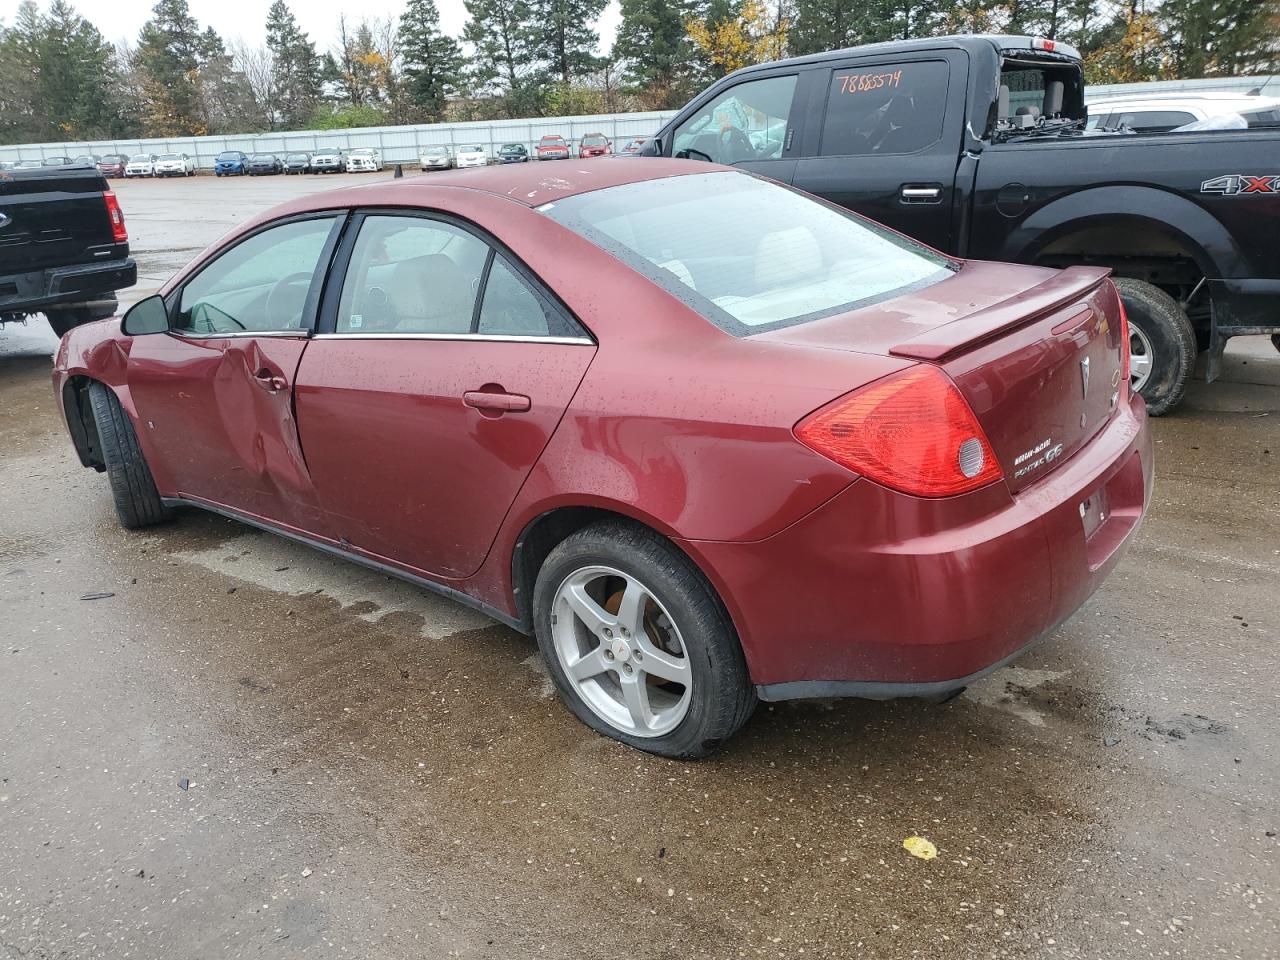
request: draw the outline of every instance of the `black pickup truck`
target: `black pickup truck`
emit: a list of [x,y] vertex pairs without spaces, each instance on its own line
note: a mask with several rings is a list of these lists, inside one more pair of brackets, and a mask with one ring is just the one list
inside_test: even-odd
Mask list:
[[1233,335],[1280,332],[1280,128],[1139,135],[1125,129],[1088,131],[1082,67],[1078,51],[1048,39],[1006,36],[951,36],[872,45],[749,67],[724,77],[693,100],[648,143],[642,154],[689,157],[740,166],[821,196],[958,256],[1059,266],[1086,264],[1112,267],[1130,319],[1133,381],[1155,415],[1179,403],[1199,351],[1208,351],[1207,380],[1215,379],[1225,342]]
[[0,324],[23,320],[36,313],[43,313],[58,336],[77,325],[112,315],[117,307],[116,291],[136,283],[137,264],[129,257],[128,237],[121,208],[101,173],[89,166],[57,166],[38,169],[0,171]]

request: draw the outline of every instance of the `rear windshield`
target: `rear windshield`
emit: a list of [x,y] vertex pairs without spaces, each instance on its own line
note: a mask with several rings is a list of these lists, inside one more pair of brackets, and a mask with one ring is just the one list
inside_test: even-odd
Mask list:
[[956,265],[938,253],[854,215],[813,200],[787,188],[742,173],[720,172],[666,178],[608,188],[544,205],[540,211],[596,244],[686,303],[722,329],[737,336],[784,327],[857,308],[936,283],[951,275]]

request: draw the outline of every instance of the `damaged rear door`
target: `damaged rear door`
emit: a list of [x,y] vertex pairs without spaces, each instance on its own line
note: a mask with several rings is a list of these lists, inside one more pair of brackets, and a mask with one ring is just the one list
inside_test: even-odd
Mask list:
[[343,216],[329,213],[270,224],[219,253],[168,297],[171,328],[167,335],[135,338],[130,352],[128,381],[145,446],[157,462],[165,493],[220,506],[323,537],[321,516],[300,444],[293,409],[294,378],[314,324],[319,292]]

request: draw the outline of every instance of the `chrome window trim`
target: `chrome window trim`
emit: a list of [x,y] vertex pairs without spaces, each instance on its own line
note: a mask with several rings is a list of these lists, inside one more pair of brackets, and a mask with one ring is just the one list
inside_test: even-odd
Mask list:
[[243,331],[204,333],[189,332],[177,329],[169,329],[168,334],[188,340],[202,340],[251,337],[284,337],[302,339],[308,339],[308,331],[300,329],[289,330]]
[[557,344],[562,345],[595,345],[595,341],[586,337],[567,337],[524,335],[481,334],[463,333],[428,333],[394,332],[376,333],[366,332],[316,333],[311,339],[389,340],[483,341]]

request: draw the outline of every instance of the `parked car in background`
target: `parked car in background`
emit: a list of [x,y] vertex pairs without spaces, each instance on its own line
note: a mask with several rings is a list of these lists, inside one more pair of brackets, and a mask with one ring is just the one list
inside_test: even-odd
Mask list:
[[358,148],[350,151],[346,157],[346,172],[377,172],[382,170],[382,162],[379,152],[372,148]]
[[287,154],[284,164],[284,173],[292,175],[299,175],[308,172],[310,168],[311,158],[311,154],[307,152],[296,152]]
[[[536,637],[547,670],[566,706],[594,730],[639,749],[679,758],[707,754],[746,722],[759,698],[947,696],[1019,655],[1087,601],[1124,555],[1151,501],[1153,444],[1143,402],[1127,388],[1125,312],[1105,268],[1054,269],[956,259],[773,181],[727,167],[658,159],[545,172],[520,164],[439,176],[409,192],[389,183],[299,198],[240,226],[122,318],[71,331],[55,359],[54,390],[82,464],[105,472],[120,521],[131,529],[159,523],[180,505],[210,509],[459,598]],[[1105,626],[1083,623],[1080,631],[1102,643]]]
[[84,154],[72,158],[72,164],[78,166],[96,167],[100,157],[93,154]]
[[1216,379],[1227,340],[1236,335],[1280,334],[1280,249],[1274,241],[1280,191],[1280,127],[1171,134],[1137,134],[1085,129],[1087,89],[1081,53],[1062,41],[1022,36],[961,35],[888,42],[748,67],[717,81],[668,122],[643,152],[739,165],[867,216],[944,251],[983,260],[1025,262],[1045,267],[1096,266],[1112,269],[1129,319],[1132,385],[1156,416],[1174,409],[1185,393],[1200,351],[1205,353],[1205,379]]
[[21,160],[14,164],[14,169],[28,170],[33,169],[40,169],[45,165],[39,160],[35,160],[30,159],[26,160]]
[[275,175],[281,173],[283,169],[283,164],[277,155],[269,153],[253,154],[249,159],[248,170],[249,176]]
[[422,148],[419,158],[420,167],[423,171],[434,170],[446,170],[452,168],[454,164],[452,151],[449,146],[441,145],[433,145]]
[[155,162],[155,174],[160,177],[181,176],[194,176],[196,172],[196,165],[194,159],[184,153],[171,153],[158,156]]
[[583,136],[579,142],[578,153],[579,157],[584,159],[610,155],[612,151],[612,143],[601,133],[590,133]]
[[124,155],[107,155],[100,158],[96,166],[99,171],[107,178],[119,178],[124,176],[126,166],[128,162],[128,157]]
[[629,139],[617,152],[619,156],[637,156],[645,145],[651,138],[645,137]]
[[529,161],[529,152],[525,145],[521,143],[508,143],[502,145],[498,152],[498,159],[500,163],[520,163]]
[[1221,117],[1239,116],[1246,126],[1280,126],[1280,98],[1249,94],[1237,94],[1225,92],[1206,92],[1198,94],[1177,94],[1106,98],[1087,102],[1088,114],[1087,129],[1114,129],[1123,126],[1140,133],[1169,132],[1191,123]]
[[125,168],[125,178],[152,177],[156,175],[155,166],[156,158],[155,154],[138,154],[130,157]]
[[476,144],[459,146],[456,155],[456,165],[459,169],[471,167],[482,167],[488,164],[488,156],[483,146]]
[[52,157],[45,157],[41,162],[41,166],[48,167],[68,166],[74,164],[73,158],[65,156],[54,156]]
[[248,172],[249,159],[247,155],[240,151],[225,151],[216,156],[214,170],[215,176],[242,176]]
[[540,138],[535,150],[536,156],[539,161],[548,160],[568,159],[571,155],[569,147],[564,137],[557,135],[548,135]]
[[77,325],[111,316],[118,306],[116,291],[136,283],[136,264],[129,256],[128,237],[120,204],[101,173],[93,167],[74,165],[41,168],[38,162],[35,169],[17,169],[6,174],[0,186],[0,324],[43,314],[58,337]]
[[341,173],[345,171],[345,154],[339,150],[322,150],[312,154],[310,172],[314,174],[329,173]]

